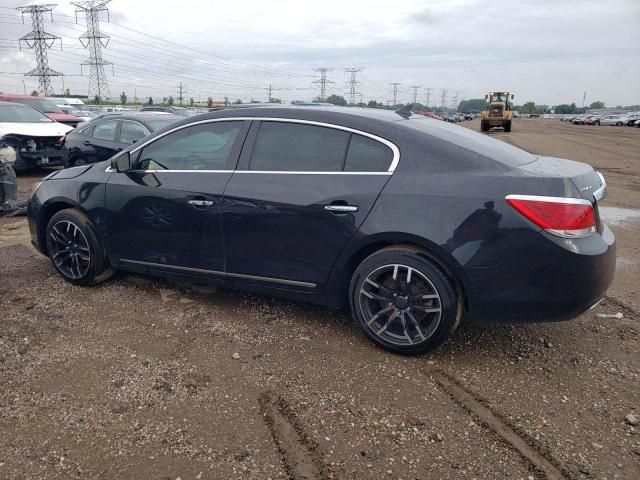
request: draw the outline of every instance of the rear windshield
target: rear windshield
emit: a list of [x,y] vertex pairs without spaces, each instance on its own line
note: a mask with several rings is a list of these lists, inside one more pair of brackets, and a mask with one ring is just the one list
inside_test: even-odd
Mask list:
[[402,123],[408,127],[438,138],[474,152],[485,157],[495,160],[510,166],[518,166],[535,161],[538,156],[494,138],[489,135],[476,132],[468,128],[425,117],[415,115],[410,120]]
[[165,127],[177,121],[177,118],[172,115],[168,118],[164,118],[164,116],[157,116],[160,118],[149,120],[145,118],[144,122],[150,127],[151,131],[155,131]]
[[54,103],[49,100],[41,98],[35,97],[23,97],[19,98],[9,99],[10,102],[24,104],[22,105],[27,105],[43,113],[63,113]]
[[11,105],[5,105],[0,108],[0,123],[6,122],[11,123],[41,123],[53,122],[50,119],[40,112],[32,108],[18,105],[13,106]]

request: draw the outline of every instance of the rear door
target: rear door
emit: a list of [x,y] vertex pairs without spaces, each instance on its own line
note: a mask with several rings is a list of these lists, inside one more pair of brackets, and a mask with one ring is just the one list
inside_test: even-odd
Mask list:
[[342,127],[297,120],[254,121],[243,151],[238,170],[233,174],[225,192],[223,204],[223,218],[227,276],[233,280],[279,286],[311,288],[325,281],[337,256],[360,226],[392,173],[398,157],[397,148],[385,140]]
[[82,151],[86,158],[87,163],[93,163],[106,160],[114,155],[122,149],[121,145],[117,144],[116,140],[120,121],[116,119],[111,119],[96,123],[91,133],[91,138],[81,140],[82,146]]

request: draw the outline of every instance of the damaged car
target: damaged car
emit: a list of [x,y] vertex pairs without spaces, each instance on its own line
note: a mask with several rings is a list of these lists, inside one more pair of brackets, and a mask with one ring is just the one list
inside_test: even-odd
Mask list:
[[71,127],[52,120],[42,113],[28,106],[6,102],[0,102],[0,147],[5,163],[10,164],[16,172],[25,171],[29,169],[44,166],[55,166],[63,164],[63,154],[62,149],[65,134],[73,129]]

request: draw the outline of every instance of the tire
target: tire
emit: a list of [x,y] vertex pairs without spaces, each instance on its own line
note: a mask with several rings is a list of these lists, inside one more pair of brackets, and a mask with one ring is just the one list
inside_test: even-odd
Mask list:
[[349,295],[352,315],[359,328],[371,341],[390,352],[407,355],[421,354],[437,348],[451,336],[460,322],[462,311],[462,303],[452,282],[439,266],[428,259],[422,250],[412,247],[393,246],[379,250],[363,260],[354,273],[350,282]]
[[114,272],[109,266],[105,253],[102,241],[92,223],[85,214],[76,209],[65,209],[54,214],[49,221],[46,230],[46,239],[47,251],[54,267],[65,280],[73,284],[86,286],[96,284],[109,278]]
[[511,131],[511,121],[507,121],[509,122],[505,123],[503,127],[505,132],[507,132],[507,133]]
[[596,126],[600,126],[600,121],[595,121],[594,124]]
[[487,123],[483,121],[481,121],[481,131],[483,132],[487,132],[489,129],[489,127]]
[[616,126],[621,126],[624,124],[622,122],[618,122],[617,121]]

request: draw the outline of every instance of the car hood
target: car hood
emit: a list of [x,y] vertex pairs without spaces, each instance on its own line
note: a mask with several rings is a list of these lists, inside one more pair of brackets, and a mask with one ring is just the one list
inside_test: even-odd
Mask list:
[[61,137],[74,128],[57,122],[48,122],[46,123],[0,123],[0,137],[9,134],[43,137],[44,136],[56,136]]

